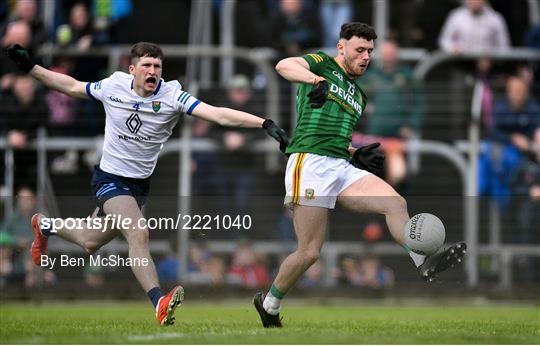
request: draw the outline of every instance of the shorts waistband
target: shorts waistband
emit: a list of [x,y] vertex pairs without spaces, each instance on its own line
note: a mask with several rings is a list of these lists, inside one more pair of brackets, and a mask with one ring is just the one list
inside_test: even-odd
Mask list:
[[150,182],[150,177],[141,179],[142,178],[134,178],[122,176],[107,172],[103,170],[98,166],[100,165],[95,165],[94,168],[95,170],[108,175],[116,178],[123,179],[129,182],[134,183],[140,184],[141,183],[146,183]]

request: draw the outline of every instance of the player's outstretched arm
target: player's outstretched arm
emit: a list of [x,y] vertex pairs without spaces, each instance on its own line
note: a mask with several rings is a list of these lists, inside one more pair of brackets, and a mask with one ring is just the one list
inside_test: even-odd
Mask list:
[[63,74],[51,71],[42,67],[36,64],[29,74],[40,81],[44,84],[49,88],[59,91],[65,94],[73,97],[82,98],[88,98],[86,91],[86,83],[77,80],[70,76]]
[[192,115],[218,124],[223,126],[232,127],[259,128],[261,127],[265,119],[259,117],[252,114],[224,107],[216,107],[202,102],[193,110]]
[[85,88],[86,84],[66,75],[48,70],[34,63],[31,59],[26,49],[18,44],[10,45],[6,50],[6,53],[10,59],[14,61],[18,68],[25,73],[27,73],[44,84],[49,88],[56,90],[73,97],[82,98],[88,98]]
[[279,127],[271,119],[264,119],[249,113],[244,112],[224,107],[215,107],[205,103],[201,102],[193,111],[191,114],[205,120],[217,123],[223,126],[234,127],[257,128],[263,128],[267,133],[269,135],[280,143],[280,149],[283,153],[288,145],[289,139],[284,130]]
[[320,82],[325,80],[324,78],[315,74],[310,70],[308,62],[304,59],[300,57],[290,57],[279,61],[275,68],[278,73],[284,78],[291,82],[296,83],[301,83],[317,85]]

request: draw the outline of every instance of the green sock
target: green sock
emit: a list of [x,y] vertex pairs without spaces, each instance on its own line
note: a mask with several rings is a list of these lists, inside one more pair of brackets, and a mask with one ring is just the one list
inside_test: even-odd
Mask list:
[[280,299],[283,299],[286,293],[282,293],[273,283],[272,285],[269,292],[271,293],[273,297]]
[[412,259],[416,266],[418,267],[424,263],[425,259],[426,256],[421,255],[414,252],[406,245],[403,245],[404,248]]

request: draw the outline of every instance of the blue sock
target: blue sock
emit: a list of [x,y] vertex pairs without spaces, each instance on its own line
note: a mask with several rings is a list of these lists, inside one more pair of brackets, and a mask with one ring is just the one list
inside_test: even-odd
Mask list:
[[147,293],[148,296],[152,302],[154,308],[157,306],[159,299],[164,295],[159,287],[155,287],[150,290]]

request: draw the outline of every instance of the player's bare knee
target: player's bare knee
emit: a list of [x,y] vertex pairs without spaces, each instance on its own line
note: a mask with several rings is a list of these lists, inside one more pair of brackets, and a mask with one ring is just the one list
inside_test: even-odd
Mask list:
[[129,244],[146,245],[148,244],[149,240],[149,233],[148,229],[137,229],[131,231],[124,235]]
[[397,196],[396,199],[396,209],[400,212],[401,212],[407,211],[407,202],[405,198],[401,196]]
[[305,265],[310,266],[318,260],[320,256],[320,252],[321,251],[308,249],[309,250],[304,250],[299,252],[302,259]]
[[84,251],[89,254],[93,254],[94,253],[101,248],[102,244],[94,240],[89,240],[85,242],[84,241],[83,247]]
[[397,195],[399,196],[386,197],[389,198],[387,200],[385,214],[391,214],[407,212],[407,203],[406,199],[401,196]]

